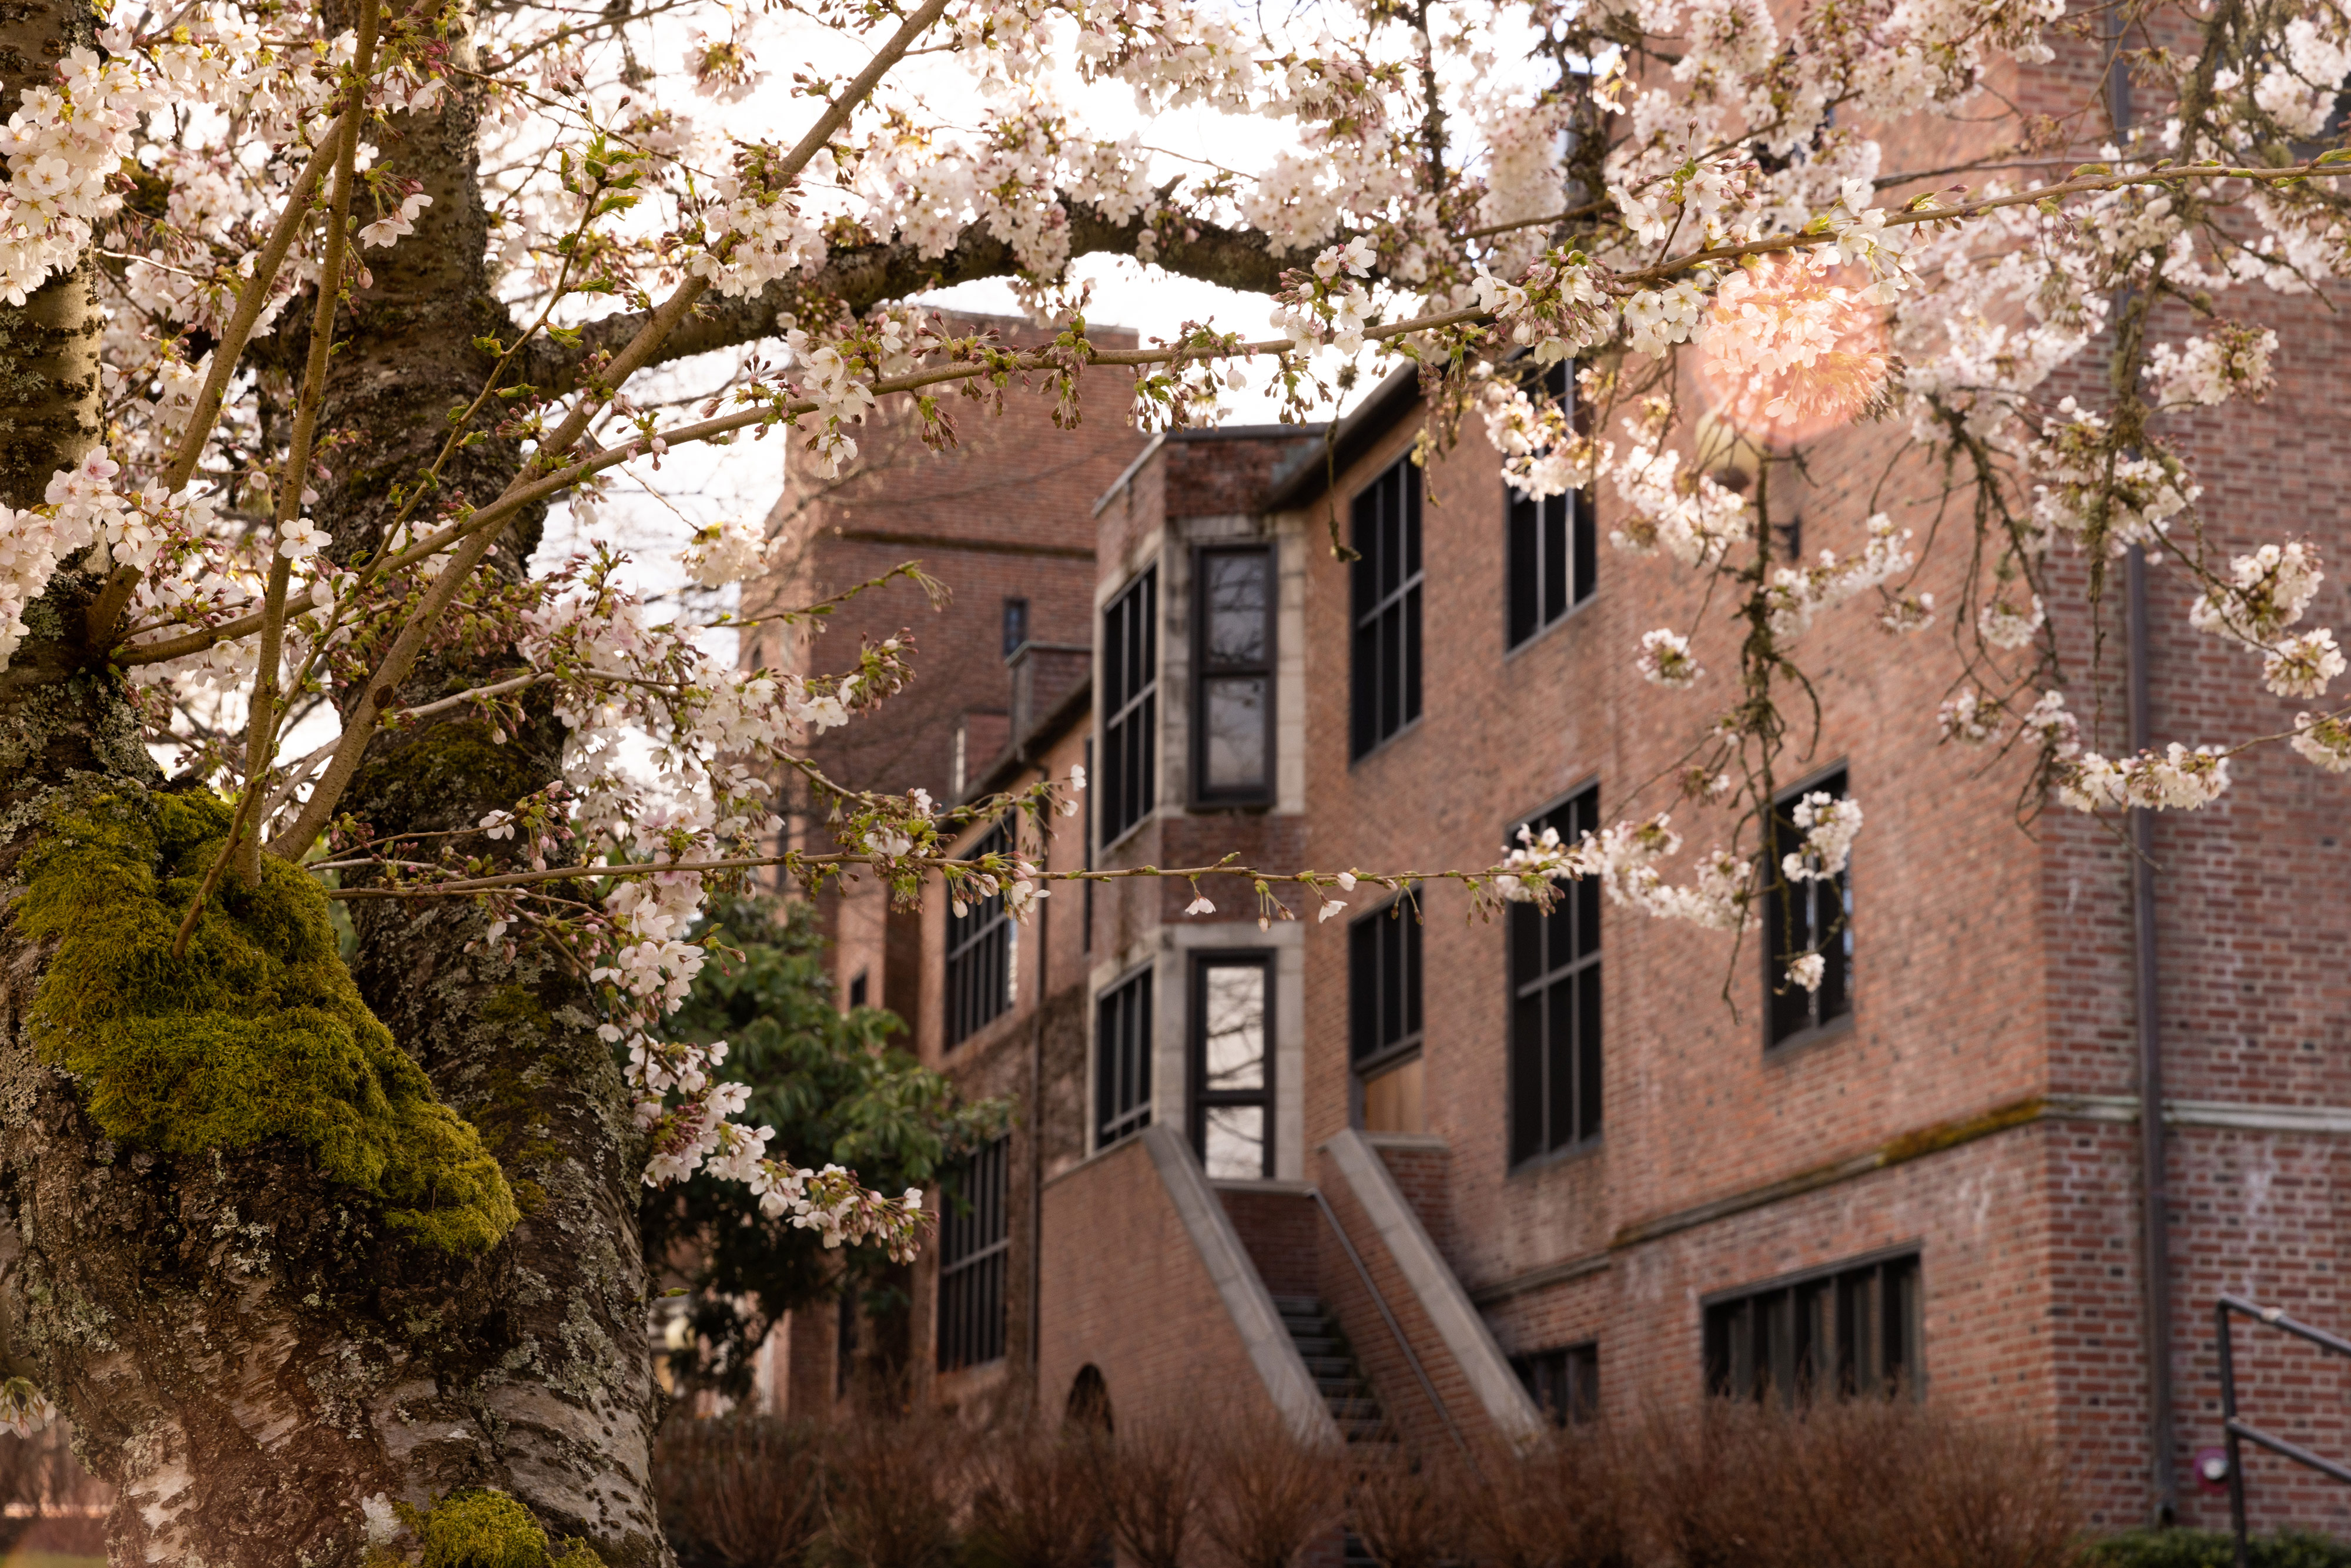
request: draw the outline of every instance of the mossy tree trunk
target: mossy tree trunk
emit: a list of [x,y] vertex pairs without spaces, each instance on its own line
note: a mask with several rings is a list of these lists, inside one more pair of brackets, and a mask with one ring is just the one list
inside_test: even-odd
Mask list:
[[[352,975],[370,1008],[500,1159],[522,1218],[486,1256],[456,1257],[401,1233],[295,1139],[181,1155],[109,1140],[90,1113],[91,1088],[55,1069],[31,1028],[56,947],[24,934],[25,867],[75,801],[152,801],[165,782],[142,746],[127,689],[91,654],[82,612],[99,587],[96,573],[66,571],[35,609],[32,632],[0,683],[0,1299],[8,1328],[5,1372],[32,1375],[74,1421],[85,1463],[122,1489],[111,1526],[113,1560],[270,1567],[360,1563],[389,1534],[393,1502],[422,1509],[457,1489],[492,1487],[525,1502],[551,1536],[585,1539],[608,1563],[666,1563],[649,1494],[648,1454],[659,1397],[651,1375],[626,1098],[580,982],[545,956],[484,950],[482,921],[468,905],[361,904]],[[325,417],[319,516],[346,555],[367,547],[388,518],[387,486],[431,461],[451,404],[470,400],[486,368],[470,340],[510,328],[488,288],[475,158],[477,98],[459,89],[382,149],[436,198],[410,241],[369,256],[375,284],[343,319]],[[24,506],[95,439],[95,301],[78,276],[0,315],[0,498]],[[562,731],[545,713],[500,742],[465,717],[380,739],[347,804],[382,831],[463,826],[557,777]],[[0,116],[91,23],[36,3],[0,21]],[[492,646],[426,663],[403,695],[417,701],[512,664],[510,651]],[[472,447],[449,481],[478,499],[496,492],[519,466],[511,443]],[[501,570],[521,572],[537,519],[504,545]]]

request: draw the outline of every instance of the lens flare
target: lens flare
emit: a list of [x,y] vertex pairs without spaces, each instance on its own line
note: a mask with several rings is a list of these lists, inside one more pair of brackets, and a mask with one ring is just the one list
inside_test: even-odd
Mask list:
[[1731,276],[1719,288],[1701,332],[1699,382],[1719,416],[1758,444],[1785,447],[1881,412],[1900,367],[1888,350],[1881,308],[1873,299],[1866,281],[1838,271],[1818,272],[1792,258],[1773,256]]

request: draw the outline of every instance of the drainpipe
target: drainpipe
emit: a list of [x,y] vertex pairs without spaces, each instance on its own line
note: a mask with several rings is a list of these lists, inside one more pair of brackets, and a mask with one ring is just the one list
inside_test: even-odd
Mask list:
[[[1037,1003],[1032,1015],[1030,1119],[1029,1140],[1030,1155],[1029,1362],[1032,1409],[1041,1416],[1043,1392],[1040,1378],[1041,1337],[1042,1167],[1044,1120],[1042,1100],[1044,1053],[1043,1024],[1049,996],[1050,898],[1036,902],[1037,957],[1036,961]],[[1048,833],[1040,847],[1040,870],[1050,870],[1050,817]],[[1040,771],[1040,777],[1050,778],[1050,768]]]
[[[2157,937],[2151,812],[2136,807],[2127,812],[2132,869],[2134,990],[2141,1113],[2139,1118],[2142,1190],[2142,1275],[2146,1333],[2148,1347],[2147,1425],[2153,1524],[2167,1529],[2177,1521],[2178,1498],[2175,1475],[2171,1312],[2162,1055],[2158,1001]],[[2152,744],[2149,679],[2150,646],[2144,549],[2133,545],[2126,560],[2128,727],[2132,753],[2143,752]],[[2132,120],[2131,86],[2122,51],[2125,17],[2116,12],[2107,41],[2106,96],[2111,123],[2118,144]]]
[[[2167,1528],[2176,1521],[2178,1502],[2173,1461],[2172,1346],[2162,1058],[2158,1002],[2156,904],[2151,812],[2136,807],[2128,812],[2134,913],[2134,982],[2140,1089],[2140,1155],[2143,1199],[2143,1280],[2148,1353],[2148,1438],[2155,1525]],[[2129,736],[2134,754],[2150,747],[2149,643],[2145,551],[2134,545],[2126,559]]]

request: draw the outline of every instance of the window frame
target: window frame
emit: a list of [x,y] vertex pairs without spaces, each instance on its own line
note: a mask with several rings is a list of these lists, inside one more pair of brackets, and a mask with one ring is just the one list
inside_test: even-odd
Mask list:
[[[1761,1399],[1767,1391],[1777,1394],[1784,1407],[1819,1396],[1820,1385],[1799,1330],[1829,1324],[1826,1347],[1834,1359],[1834,1398],[1883,1396],[1898,1385],[1910,1398],[1923,1401],[1927,1395],[1926,1291],[1923,1240],[1913,1239],[1833,1262],[1700,1296],[1700,1371],[1707,1396]],[[1768,1297],[1787,1301],[1789,1380],[1783,1387],[1750,1348],[1750,1387],[1737,1387],[1740,1366],[1725,1310],[1762,1302]],[[1848,1333],[1850,1300],[1844,1288],[1865,1274],[1877,1288],[1878,1343],[1872,1366],[1858,1368]],[[1889,1277],[1906,1280],[1907,1287],[1898,1305],[1902,1343],[1899,1365],[1889,1368],[1884,1333],[1895,1316],[1883,1294]],[[1814,1308],[1826,1305],[1826,1317],[1806,1321],[1807,1292]]]
[[[1206,1170],[1207,1111],[1216,1106],[1260,1107],[1263,1116],[1263,1167],[1258,1177],[1211,1177],[1217,1180],[1271,1180],[1276,1171],[1275,1109],[1276,1105],[1276,956],[1271,949],[1197,950],[1192,955],[1186,1032],[1188,1121],[1192,1148]],[[1207,1085],[1207,988],[1210,969],[1257,967],[1263,978],[1261,1030],[1263,1054],[1262,1081],[1258,1088],[1240,1091],[1210,1091]]]
[[[946,913],[944,1051],[950,1052],[1012,1009],[1015,1002],[1013,946],[1017,939],[1015,925],[1000,894],[966,902],[967,915],[956,915],[951,904]],[[1007,822],[998,821],[960,857],[973,860],[987,854],[1012,855],[1015,846]]]
[[943,1374],[1003,1360],[1008,1342],[1006,1286],[1010,1239],[1009,1134],[1006,1133],[970,1153],[953,1168],[961,1174],[942,1204],[934,1331],[935,1366]]
[[[1410,894],[1400,894],[1350,923],[1348,929],[1347,1052],[1353,1122],[1360,1123],[1364,1081],[1426,1053],[1425,956],[1420,909]],[[1380,921],[1399,927],[1394,956],[1404,973],[1396,999],[1402,1027],[1395,1039],[1384,1042],[1374,1037],[1369,1051],[1364,1048],[1365,1025],[1364,954],[1373,952],[1374,966],[1384,956],[1379,939]],[[1381,977],[1374,972],[1369,983],[1377,988]],[[1380,1025],[1373,1024],[1374,1037]]]
[[[1357,557],[1350,570],[1350,766],[1375,753],[1416,727],[1423,714],[1424,609],[1426,569],[1422,528],[1425,501],[1425,474],[1407,450],[1356,492],[1351,500],[1351,542]],[[1384,560],[1384,543],[1370,539],[1370,528],[1384,527],[1377,501],[1391,480],[1399,475],[1397,539],[1400,555],[1395,588],[1382,591],[1376,579]],[[1396,723],[1384,728],[1385,687],[1372,679],[1385,673],[1386,661],[1381,630],[1393,612],[1396,622]]]
[[[1196,805],[1213,808],[1270,804],[1273,797],[1278,766],[1276,713],[1280,594],[1279,551],[1274,540],[1205,543],[1194,548],[1192,562],[1193,612],[1191,618],[1191,798]],[[1208,656],[1210,607],[1207,589],[1208,563],[1213,557],[1255,555],[1264,559],[1266,573],[1263,653],[1259,661],[1211,667]],[[1208,695],[1211,680],[1232,677],[1262,679],[1264,688],[1261,778],[1252,785],[1215,787],[1208,782]]]
[[[1561,496],[1534,500],[1523,497],[1505,479],[1502,615],[1506,658],[1531,645],[1594,599],[1598,584],[1597,517],[1594,486],[1586,484]],[[1583,431],[1588,413],[1577,396],[1572,360],[1545,370],[1540,378],[1552,395],[1565,404],[1572,429]],[[1547,609],[1548,528],[1555,509],[1561,528],[1561,552],[1565,559],[1563,603],[1556,610]],[[1534,575],[1531,622],[1521,630],[1519,618],[1520,534],[1522,524],[1532,531],[1530,553]]]
[[[1792,810],[1805,794],[1831,788],[1839,799],[1851,799],[1849,763],[1843,759],[1776,793],[1761,862],[1763,986],[1762,1026],[1766,1057],[1777,1057],[1797,1047],[1842,1035],[1854,1028],[1856,1012],[1855,949],[1853,917],[1855,904],[1853,860],[1829,883],[1807,882],[1788,889],[1786,900],[1771,887],[1778,880],[1783,834],[1794,833]],[[1820,990],[1807,993],[1786,979],[1785,917],[1796,898],[1806,900],[1808,927],[1818,922],[1818,901],[1824,888],[1835,887],[1840,911],[1836,942]],[[1806,1021],[1791,1029],[1782,1026],[1790,1001],[1802,997]],[[1840,1010],[1824,1015],[1821,997],[1830,991],[1831,975],[1836,979]]]
[[[1154,967],[1148,960],[1097,991],[1093,999],[1092,1054],[1093,1110],[1091,1131],[1093,1151],[1097,1154],[1129,1140],[1153,1124],[1155,1044]],[[1132,1051],[1136,1093],[1130,1104],[1113,1106],[1113,1082],[1105,1013],[1131,993],[1138,998],[1130,1016],[1137,1020],[1137,1038],[1117,1042]]]
[[[1599,1373],[1599,1342],[1596,1337],[1510,1356],[1510,1364],[1539,1412],[1551,1426],[1562,1428],[1581,1427],[1599,1420],[1602,1409]],[[1566,1386],[1564,1401],[1556,1404],[1544,1398],[1542,1368],[1556,1359]]]
[[[1107,852],[1147,821],[1156,808],[1158,657],[1158,569],[1155,561],[1139,570],[1101,610],[1101,770],[1098,785],[1102,793],[1099,848]],[[1139,681],[1133,678],[1137,663],[1144,672]]]
[[[1511,904],[1506,913],[1504,936],[1507,986],[1505,1098],[1508,1112],[1506,1169],[1515,1172],[1598,1147],[1605,1138],[1605,985],[1602,976],[1604,921],[1598,882],[1586,878],[1562,886],[1562,903],[1551,916],[1540,914],[1530,904]],[[1580,936],[1587,920],[1593,936],[1589,949],[1559,965],[1548,964],[1532,977],[1520,974],[1521,934],[1532,922],[1546,921],[1569,912]],[[1562,1140],[1552,1136],[1552,996],[1562,985],[1569,990],[1571,1079],[1569,1092],[1570,1135]],[[1521,1117],[1527,1113],[1520,1083],[1521,1005],[1531,999],[1541,1004],[1533,1051],[1538,1071],[1535,1146],[1521,1154]],[[1599,829],[1599,781],[1592,779],[1520,822],[1528,827],[1580,808],[1583,821],[1571,821],[1562,838],[1573,842],[1574,832]],[[1546,925],[1534,927],[1540,946],[1552,928]],[[1587,1118],[1587,1094],[1597,1106]],[[1593,1025],[1592,1040],[1585,1039],[1585,1025]],[[1516,848],[1514,827],[1509,847]]]

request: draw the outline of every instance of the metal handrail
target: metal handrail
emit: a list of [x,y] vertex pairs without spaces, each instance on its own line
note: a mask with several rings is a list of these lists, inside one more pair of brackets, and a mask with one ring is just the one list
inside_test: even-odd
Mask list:
[[2351,1469],[2255,1427],[2238,1416],[2231,1317],[2232,1312],[2304,1340],[2327,1353],[2351,1356],[2351,1342],[2288,1317],[2281,1308],[2265,1308],[2241,1298],[2224,1294],[2216,1299],[2215,1314],[2223,1408],[2225,1447],[2236,1568],[2250,1568],[2249,1542],[2240,1439],[2251,1442],[2343,1483],[2351,1485]]
[[1403,1332],[1400,1325],[1320,1186],[1311,1189],[1314,1199],[1427,1398],[1466,1458],[1476,1468],[1476,1458]]

